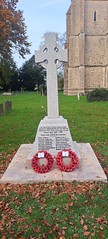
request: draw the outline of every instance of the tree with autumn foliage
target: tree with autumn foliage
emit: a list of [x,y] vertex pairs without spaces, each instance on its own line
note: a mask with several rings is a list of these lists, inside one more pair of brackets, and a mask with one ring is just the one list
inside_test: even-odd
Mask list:
[[25,54],[30,53],[29,49],[30,43],[28,43],[27,38],[28,38],[26,34],[26,27],[24,21],[25,20],[23,17],[23,12],[19,10],[17,10],[17,6],[18,0],[0,0],[0,54],[1,58],[6,59],[10,57],[11,54],[12,56],[13,49],[14,49],[19,52],[19,55],[24,58]]
[[14,50],[18,52],[20,56],[24,58],[25,56],[25,54],[29,54],[30,53],[29,49],[30,43],[27,41],[26,28],[24,21],[25,20],[23,17],[23,12],[19,10],[17,10],[17,6],[18,0],[0,0],[0,85],[3,86],[8,86],[10,81],[10,77],[12,76],[13,68],[13,55],[12,55]]

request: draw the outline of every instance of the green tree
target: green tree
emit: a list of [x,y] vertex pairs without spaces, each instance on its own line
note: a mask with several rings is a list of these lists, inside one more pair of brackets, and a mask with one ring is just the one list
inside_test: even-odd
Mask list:
[[8,59],[7,60],[7,61],[3,59],[1,59],[0,64],[0,86],[5,90],[9,90],[11,87],[11,77],[16,73],[14,72],[18,70],[17,69],[16,65],[13,60],[12,58]]
[[14,71],[14,73],[11,77],[10,83],[10,87],[11,91],[20,91],[21,89],[21,83],[19,79],[19,70],[16,68]]
[[37,86],[37,89],[39,89],[39,87],[41,84],[45,84],[45,79],[44,81],[45,76],[45,72],[42,66],[35,64],[35,59],[34,55],[27,61],[26,61],[20,69],[19,72],[19,80],[21,83],[21,88],[23,88],[23,90],[33,91]]
[[59,91],[63,91],[64,87],[64,78],[63,73],[64,72],[60,71],[57,76],[58,80],[58,89]]

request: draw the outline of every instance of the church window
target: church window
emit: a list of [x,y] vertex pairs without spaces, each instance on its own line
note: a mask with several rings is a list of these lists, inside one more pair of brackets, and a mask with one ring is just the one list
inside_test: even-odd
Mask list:
[[94,21],[96,21],[96,10],[94,13]]

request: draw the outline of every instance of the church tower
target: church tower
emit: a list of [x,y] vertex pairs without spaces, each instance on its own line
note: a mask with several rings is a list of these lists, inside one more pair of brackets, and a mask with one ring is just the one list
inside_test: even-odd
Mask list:
[[68,50],[68,62],[65,66],[64,94],[71,95],[77,94],[78,92],[84,94],[88,91],[90,91],[96,88],[104,88],[108,89],[108,0],[72,0],[71,5],[68,10],[66,16],[66,32],[67,38],[66,47]]

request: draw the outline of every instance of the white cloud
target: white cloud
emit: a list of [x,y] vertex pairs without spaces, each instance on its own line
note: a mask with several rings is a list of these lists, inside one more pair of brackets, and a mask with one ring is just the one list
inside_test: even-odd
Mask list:
[[50,1],[42,3],[43,4],[40,4],[38,5],[42,7],[47,6],[55,4],[58,4],[65,1],[66,0],[50,0]]

